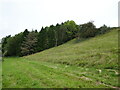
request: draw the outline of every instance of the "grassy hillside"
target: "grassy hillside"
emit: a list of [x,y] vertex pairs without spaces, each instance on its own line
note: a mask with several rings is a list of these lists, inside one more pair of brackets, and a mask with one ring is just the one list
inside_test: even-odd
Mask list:
[[91,38],[87,40],[79,42],[75,39],[67,43],[57,47],[46,50],[42,52],[25,57],[26,58],[30,60],[44,61],[57,63],[61,63],[69,65],[75,65],[85,67],[89,67],[104,68],[113,69],[117,69],[118,57],[118,33],[117,29],[115,29],[108,33],[103,35],[98,36],[94,38]]
[[66,44],[43,51],[42,52],[20,58],[18,57],[4,58],[3,67],[3,87],[6,88],[29,88],[58,88],[92,88],[90,87],[97,88],[108,88],[106,87],[114,88],[118,87],[118,67],[117,69],[118,63],[118,30],[116,29],[109,32],[109,33],[85,40],[79,41],[79,42],[75,39],[66,43]]

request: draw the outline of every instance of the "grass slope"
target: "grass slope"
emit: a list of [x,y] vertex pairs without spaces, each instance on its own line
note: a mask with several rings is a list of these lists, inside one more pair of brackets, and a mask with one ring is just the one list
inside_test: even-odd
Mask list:
[[[119,76],[117,72],[118,68],[118,30],[116,29],[106,34],[102,35],[83,41],[77,42],[75,39],[57,47],[56,47],[31,55],[20,58],[17,57],[5,58],[2,66],[3,68],[3,88],[106,88],[111,87],[109,88],[114,88],[118,87],[118,76]],[[101,71],[101,72],[98,71],[102,70]]]
[[106,34],[98,36],[94,38],[89,39],[84,41],[82,41],[78,43],[75,39],[67,43],[57,47],[46,50],[42,52],[25,57],[26,58],[30,60],[44,61],[57,63],[61,63],[71,65],[75,65],[85,67],[91,67],[102,68],[117,69],[118,57],[118,30],[112,30],[112,31]]

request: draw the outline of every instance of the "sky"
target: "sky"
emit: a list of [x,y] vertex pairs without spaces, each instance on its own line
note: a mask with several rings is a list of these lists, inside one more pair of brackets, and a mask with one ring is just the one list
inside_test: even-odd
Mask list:
[[82,24],[90,21],[94,21],[94,24],[98,27],[102,26],[104,24],[111,27],[117,27],[118,25],[118,4],[119,0],[0,0],[0,39],[8,35],[14,35],[24,31],[26,29],[30,30],[29,31],[37,29],[39,32],[41,28],[43,25],[43,27],[51,25],[55,25],[58,23],[64,22],[68,20],[73,20],[77,23],[75,24]]

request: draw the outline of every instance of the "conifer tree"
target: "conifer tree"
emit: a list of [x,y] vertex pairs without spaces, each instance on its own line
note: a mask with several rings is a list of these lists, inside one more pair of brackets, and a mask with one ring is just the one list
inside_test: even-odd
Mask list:
[[35,49],[37,45],[37,34],[35,32],[31,32],[26,36],[25,41],[24,40],[21,46],[21,52],[22,56],[31,54],[35,53]]

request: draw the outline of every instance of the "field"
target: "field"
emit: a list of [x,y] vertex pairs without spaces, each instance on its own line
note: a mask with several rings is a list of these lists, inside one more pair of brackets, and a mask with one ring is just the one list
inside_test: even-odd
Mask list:
[[12,57],[4,58],[4,61],[2,67],[3,73],[3,85],[2,83],[3,88],[115,88],[119,87],[118,82],[118,76],[119,78],[118,69],[118,29],[115,29],[103,35],[98,36],[90,39],[77,41],[78,40],[74,39],[62,45],[35,54],[23,57]]

